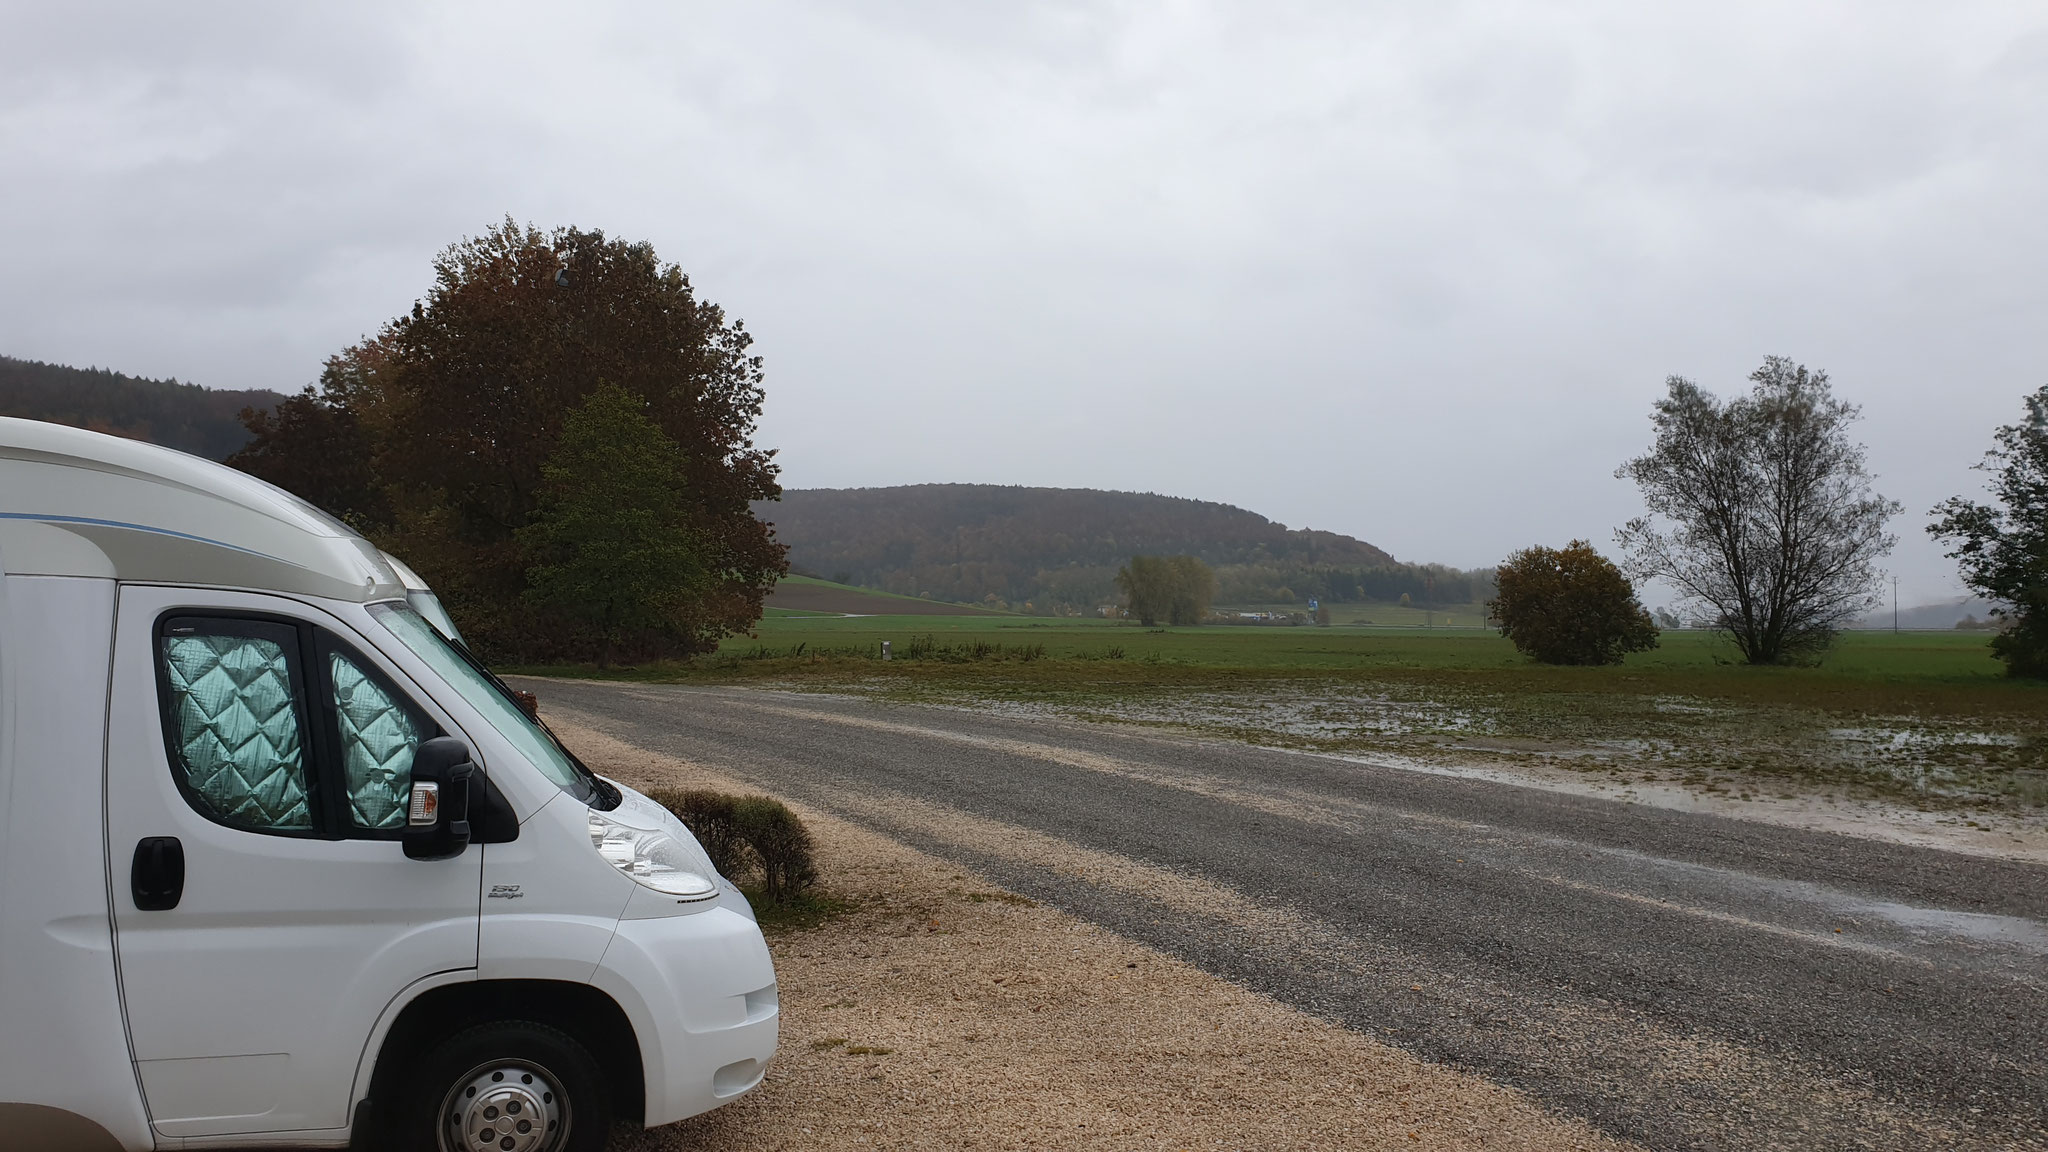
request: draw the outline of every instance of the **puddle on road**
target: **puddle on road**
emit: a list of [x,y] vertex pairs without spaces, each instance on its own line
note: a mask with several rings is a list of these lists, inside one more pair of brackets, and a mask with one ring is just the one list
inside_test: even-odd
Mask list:
[[[1837,929],[1881,943],[2018,952],[2030,957],[2048,957],[2048,923],[2022,916],[1969,912],[1875,899],[1817,883],[1768,877],[1738,870],[1675,860],[1623,848],[1601,847],[1599,853],[1625,862],[1638,881],[1629,885],[1647,893],[1680,895],[1692,902],[1705,899],[1752,918],[1770,908],[1770,920],[1787,927]],[[1660,875],[1680,882],[1666,889],[1654,883],[1641,883]]]
[[1887,902],[1846,902],[1841,908],[1845,914],[1877,916],[1927,937],[1961,939],[1983,944],[2008,947],[2040,956],[2048,956],[2048,926],[2024,918],[1919,907]]

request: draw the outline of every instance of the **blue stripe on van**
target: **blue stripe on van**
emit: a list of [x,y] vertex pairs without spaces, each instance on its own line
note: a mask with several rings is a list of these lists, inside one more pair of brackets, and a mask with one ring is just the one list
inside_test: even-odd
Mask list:
[[11,519],[58,523],[73,523],[129,529],[190,540],[233,550],[275,561],[279,558],[229,543],[196,535],[154,526],[95,518],[50,514],[0,512],[0,519]]

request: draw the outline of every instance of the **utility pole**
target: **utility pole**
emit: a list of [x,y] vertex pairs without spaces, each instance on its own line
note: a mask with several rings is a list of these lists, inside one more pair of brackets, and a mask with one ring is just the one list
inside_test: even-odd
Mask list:
[[1891,579],[1892,584],[1894,616],[1894,632],[1896,636],[1900,631],[1898,597],[1897,593],[1899,578],[1894,574]]

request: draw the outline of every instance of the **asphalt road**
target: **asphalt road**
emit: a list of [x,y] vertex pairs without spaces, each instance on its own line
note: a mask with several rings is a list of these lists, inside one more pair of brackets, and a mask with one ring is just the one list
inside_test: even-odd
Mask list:
[[1525,1090],[1552,1107],[1654,1148],[2048,1148],[2048,868],[1311,756],[1010,715],[739,689],[531,681],[544,709],[649,749],[690,760],[863,824],[1234,981],[1403,1048]]

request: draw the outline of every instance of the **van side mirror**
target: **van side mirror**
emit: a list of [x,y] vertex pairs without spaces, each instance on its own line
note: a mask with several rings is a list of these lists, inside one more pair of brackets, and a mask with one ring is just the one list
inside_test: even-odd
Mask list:
[[423,741],[416,750],[411,770],[411,788],[406,825],[401,837],[405,856],[417,860],[440,860],[458,856],[467,848],[471,837],[469,818],[471,783],[476,770],[467,747],[458,738],[443,736]]

